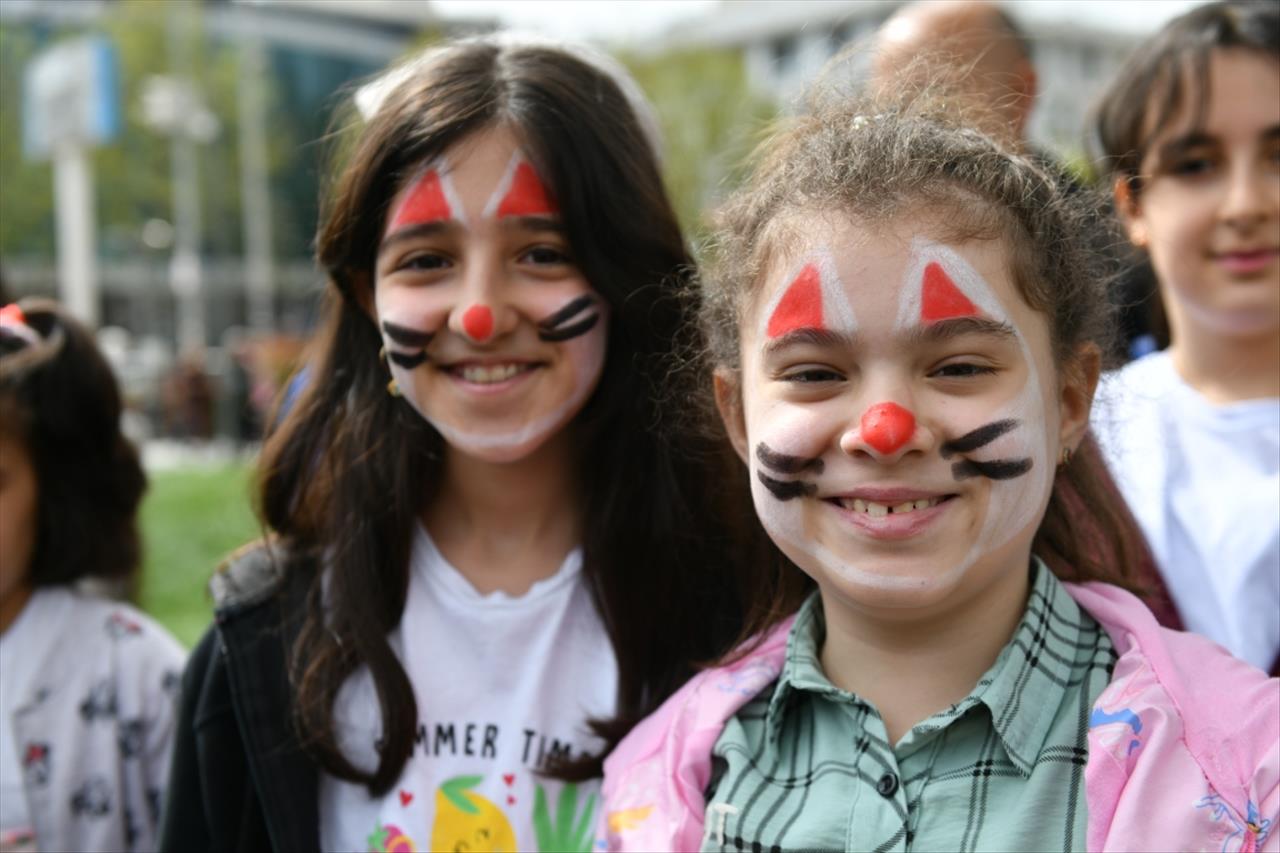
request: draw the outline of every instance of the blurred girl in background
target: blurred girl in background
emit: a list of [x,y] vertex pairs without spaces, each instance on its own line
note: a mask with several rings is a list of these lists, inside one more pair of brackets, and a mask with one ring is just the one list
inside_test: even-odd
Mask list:
[[137,509],[147,483],[134,449],[120,431],[121,402],[115,378],[88,331],[52,303],[35,299],[0,307],[0,850],[148,850],[156,847],[172,740],[176,695],[185,652],[165,630],[132,607],[76,591],[78,580],[130,581],[140,566]]
[[745,547],[750,502],[727,475],[721,443],[678,428],[689,396],[678,360],[699,350],[691,322],[690,259],[662,184],[653,119],[634,84],[614,62],[590,51],[498,36],[436,46],[357,93],[363,124],[346,166],[331,185],[317,246],[329,279],[329,309],[304,390],[263,450],[260,505],[273,539],[235,560],[214,579],[218,618],[187,669],[166,849],[588,850],[593,842],[601,755],[692,673],[694,663],[721,654],[741,627],[736,568],[760,564],[768,550]]
[[1134,53],[1104,98],[1097,113],[1096,135],[1129,238],[1153,262],[1172,344],[1104,379],[1094,423],[1118,483],[1144,531],[1183,622],[1258,667],[1280,674],[1280,6],[1272,2],[1226,2],[1204,5],[1176,19]]

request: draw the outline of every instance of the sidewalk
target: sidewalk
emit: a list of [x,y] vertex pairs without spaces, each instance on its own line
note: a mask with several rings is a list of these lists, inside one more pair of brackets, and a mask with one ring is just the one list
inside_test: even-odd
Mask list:
[[197,442],[172,439],[149,439],[142,443],[142,462],[147,471],[153,471],[195,467],[217,467],[239,462],[250,463],[254,461],[260,448],[259,443],[239,444],[223,439]]

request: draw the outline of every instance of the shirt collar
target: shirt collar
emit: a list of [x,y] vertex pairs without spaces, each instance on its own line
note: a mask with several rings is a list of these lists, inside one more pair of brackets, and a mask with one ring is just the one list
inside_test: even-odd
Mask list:
[[[1027,607],[1010,640],[967,697],[916,726],[939,730],[960,717],[965,710],[980,702],[988,708],[994,728],[1011,761],[1025,777],[1031,773],[1069,685],[1073,661],[1087,617],[1048,568],[1033,555]],[[767,731],[775,738],[794,695],[802,691],[853,704],[865,704],[856,695],[832,685],[821,667],[820,652],[827,631],[819,593],[815,591],[801,607],[788,637],[785,662],[766,712]]]
[[1081,610],[1049,568],[1037,557],[1033,557],[1027,606],[1013,636],[969,695],[989,708],[994,728],[1012,762],[1025,777],[1030,775],[1069,687],[1075,663],[1089,616]]

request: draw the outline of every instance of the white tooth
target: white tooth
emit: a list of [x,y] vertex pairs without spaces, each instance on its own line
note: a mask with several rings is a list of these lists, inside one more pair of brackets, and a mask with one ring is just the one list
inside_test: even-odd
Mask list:
[[867,502],[867,512],[872,517],[881,517],[889,515],[889,509],[886,505],[873,502]]
[[914,509],[919,510],[926,509],[934,505],[932,499],[919,499],[914,502]]
[[912,501],[907,501],[892,508],[895,514],[907,513],[915,509],[915,503]]
[[856,511],[865,513],[867,510],[867,501],[860,499],[854,499],[853,502],[852,509]]

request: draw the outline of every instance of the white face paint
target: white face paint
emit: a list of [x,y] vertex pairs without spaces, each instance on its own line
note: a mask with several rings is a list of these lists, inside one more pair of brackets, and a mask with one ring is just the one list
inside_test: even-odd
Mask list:
[[471,136],[422,169],[395,197],[375,269],[374,308],[387,352],[390,374],[408,403],[437,429],[453,449],[494,462],[510,462],[526,456],[562,429],[578,412],[593,392],[604,366],[609,308],[572,261],[556,205],[511,132],[500,127]]
[[743,334],[743,400],[754,503],[765,527],[788,556],[823,584],[832,584],[848,595],[904,606],[938,600],[1012,542],[1025,542],[1027,551],[1048,499],[1056,434],[1040,378],[1052,373],[1047,323],[1022,300],[1007,272],[1002,248],[992,242],[945,246],[913,235],[903,227],[874,232],[834,217],[811,230],[814,246],[763,285]]

